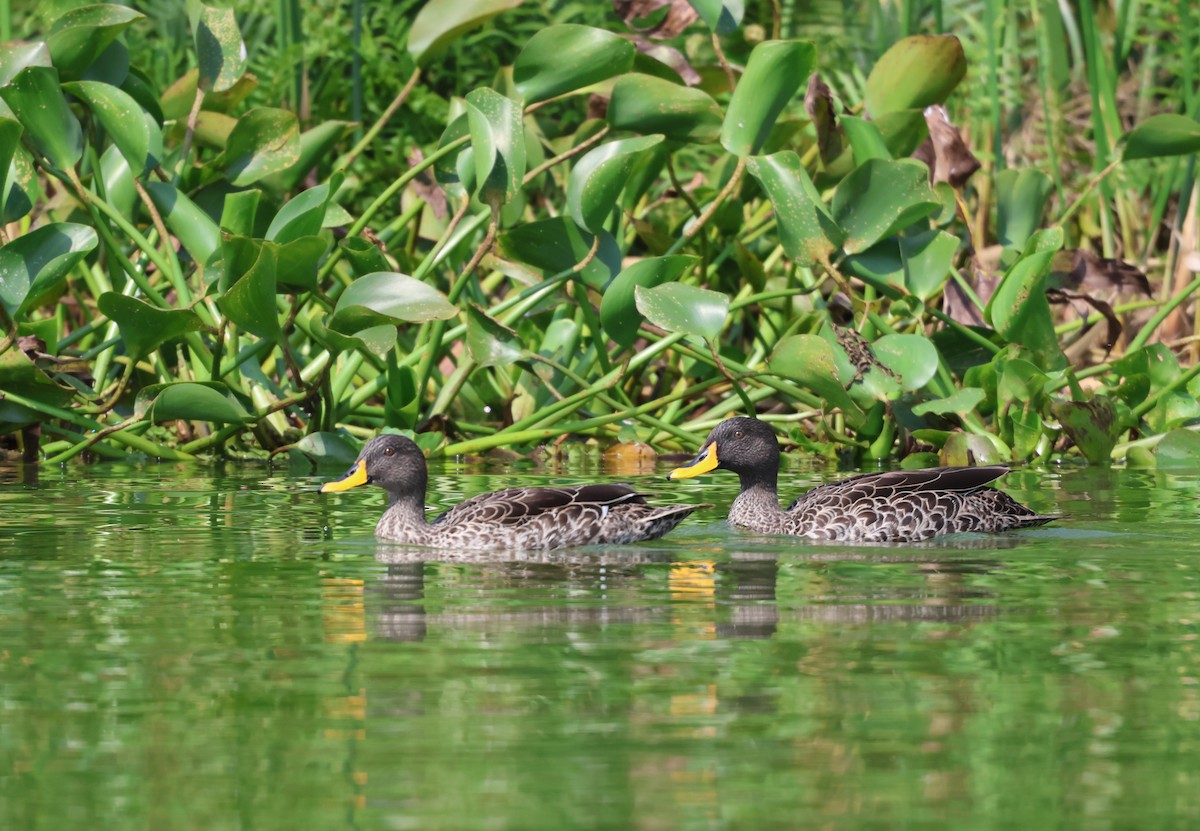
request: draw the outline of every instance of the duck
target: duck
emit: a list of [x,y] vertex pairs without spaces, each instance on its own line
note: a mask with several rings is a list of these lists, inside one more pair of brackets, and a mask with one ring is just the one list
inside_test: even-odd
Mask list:
[[733,471],[740,477],[741,490],[729,509],[728,519],[735,527],[759,533],[798,536],[814,540],[881,543],[922,541],[940,535],[964,532],[998,532],[1043,525],[1060,517],[1035,513],[1000,490],[987,486],[1008,472],[1008,467],[997,465],[900,470],[860,475],[817,486],[794,501],[786,511],[781,509],[776,490],[781,452],[774,430],[767,423],[752,417],[733,417],[715,426],[696,457],[667,474],[670,480],[688,479],[718,469]]
[[519,549],[544,550],[595,544],[624,544],[660,538],[703,505],[651,506],[643,495],[627,484],[605,483],[574,486],[511,488],[477,495],[453,507],[428,522],[424,511],[428,476],[424,454],[412,439],[394,434],[382,434],[369,440],[345,476],[321,485],[320,493],[342,492],[368,483],[384,488],[390,501],[374,532],[379,538],[393,542],[449,549]]

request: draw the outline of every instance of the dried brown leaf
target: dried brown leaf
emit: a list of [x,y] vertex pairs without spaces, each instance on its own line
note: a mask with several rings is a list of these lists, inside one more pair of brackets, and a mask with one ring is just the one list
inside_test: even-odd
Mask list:
[[629,38],[639,52],[673,69],[688,86],[694,86],[700,83],[701,77],[696,69],[691,66],[686,57],[680,50],[665,44],[655,43],[640,35],[634,35]]
[[[1059,289],[1050,288],[1046,290],[1047,301],[1055,305],[1065,305],[1074,301],[1080,301],[1090,306],[1106,319],[1107,325],[1107,332],[1103,344],[1107,354],[1119,340],[1122,330],[1122,326],[1110,304],[1102,300],[1083,294],[1068,293]],[[1083,314],[1085,321],[1085,331],[1090,328],[1086,322],[1087,315]]]
[[1073,290],[1094,293],[1109,291],[1137,292],[1149,297],[1153,296],[1147,276],[1134,265],[1119,259],[1102,257],[1083,249],[1062,251],[1055,261],[1055,270],[1062,278],[1063,284]]
[[613,0],[614,9],[624,22],[636,29],[634,22],[665,6],[669,7],[666,16],[654,27],[638,30],[646,37],[663,40],[672,38],[680,34],[690,25],[698,19],[699,15],[687,0]]
[[950,122],[945,108],[940,105],[934,105],[924,109],[924,116],[928,127],[934,155],[934,163],[931,169],[933,183],[946,182],[956,189],[965,184],[972,174],[980,168],[981,164],[966,145],[958,128]]
[[[415,177],[411,184],[411,188],[420,199],[428,204],[437,219],[444,219],[447,215],[447,198],[445,192],[437,183],[433,175],[432,170],[427,168]],[[408,158],[409,167],[414,167],[425,159],[419,147],[414,149]]]
[[822,162],[827,165],[833,162],[842,152],[844,146],[842,133],[838,124],[831,89],[819,79],[819,75],[815,73],[810,77],[805,96],[805,109],[816,128],[818,145]]

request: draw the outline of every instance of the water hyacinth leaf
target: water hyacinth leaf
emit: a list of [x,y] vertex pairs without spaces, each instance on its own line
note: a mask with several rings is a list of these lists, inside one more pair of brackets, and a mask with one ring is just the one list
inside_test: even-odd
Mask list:
[[0,219],[6,223],[18,220],[30,213],[40,194],[37,171],[34,164],[32,155],[23,145],[15,148],[8,170],[6,190],[1,194],[3,201],[0,205]]
[[37,306],[42,298],[59,287],[71,268],[98,245],[98,236],[91,227],[73,223],[53,223],[36,228],[14,239],[0,248],[0,302],[11,321],[20,322],[26,311]]
[[124,78],[118,85],[120,89],[136,101],[148,115],[152,117],[156,126],[160,127],[164,124],[164,119],[156,88],[153,81],[143,72],[135,67],[130,67]]
[[601,324],[608,337],[623,350],[629,348],[635,341],[643,318],[636,305],[635,287],[649,288],[677,280],[698,262],[698,257],[687,255],[674,255],[642,259],[624,268],[604,291],[599,310]]
[[642,153],[663,140],[661,135],[625,139],[602,144],[584,155],[575,165],[568,180],[566,196],[568,210],[576,223],[594,233],[600,232],[611,214],[633,166]]
[[79,122],[69,108],[61,88],[57,71],[51,67],[29,66],[18,72],[8,85],[0,88],[0,96],[25,129],[24,139],[35,152],[47,158],[53,166],[61,170],[73,168],[83,155],[83,136]]
[[[893,372],[901,389],[905,391],[914,391],[922,388],[936,375],[940,360],[937,349],[929,339],[920,334],[887,334],[872,343],[871,350],[882,365]],[[869,375],[880,375],[879,371],[875,369]]]
[[378,246],[361,237],[348,237],[338,241],[338,246],[342,250],[345,261],[349,264],[355,277],[360,277],[373,272],[389,270],[388,261]]
[[586,285],[601,291],[621,269],[622,255],[616,240],[606,230],[593,236],[567,217],[556,217],[523,224],[499,233],[498,250],[502,257],[536,267],[551,275],[570,270],[590,256],[594,243],[597,250],[578,275]]
[[318,465],[325,464],[343,466],[348,466],[356,460],[359,448],[344,435],[340,433],[323,431],[307,434],[295,444],[294,448],[312,459]]
[[513,199],[521,187],[526,165],[522,108],[518,103],[488,88],[479,88],[467,95],[467,115],[473,150],[476,183],[480,200],[497,208]]
[[193,309],[159,309],[139,299],[115,292],[106,292],[98,298],[97,306],[104,315],[117,324],[126,353],[133,360],[139,360],[148,355],[164,343],[180,337],[188,332],[201,330],[205,326]]
[[235,186],[247,186],[273,173],[285,170],[299,160],[299,129],[296,114],[281,109],[262,107],[251,110],[238,119],[229,134],[220,161],[227,177]]
[[249,415],[241,404],[233,397],[226,385],[218,382],[176,382],[150,386],[139,391],[135,404],[135,412],[155,423],[176,420],[186,420],[216,423],[241,423],[249,420]]
[[650,322],[670,332],[678,332],[707,339],[716,338],[724,327],[727,318],[730,300],[729,295],[676,282],[672,282],[648,288],[634,285],[635,307]]
[[186,4],[199,66],[198,86],[206,92],[220,93],[233,87],[246,72],[247,64],[247,52],[232,8],[219,9],[206,6],[196,0],[188,0]]
[[394,349],[387,352],[387,383],[384,405],[384,426],[388,428],[411,429],[415,427],[420,415],[421,397],[418,390],[418,381],[414,369],[410,366],[400,366]]
[[217,305],[230,322],[247,332],[269,340],[278,340],[282,334],[279,322],[279,310],[276,303],[276,248],[267,244],[257,244],[258,255],[251,266],[243,271],[229,287],[217,299]]
[[782,151],[765,157],[753,157],[748,160],[748,171],[759,183],[768,196],[774,209],[779,230],[780,240],[785,252],[800,265],[809,266],[823,261],[844,243],[844,233],[830,214],[795,152]]
[[859,166],[844,179],[835,192],[831,206],[834,218],[847,236],[842,248],[848,253],[857,253],[865,250],[884,238],[899,232],[934,213],[941,206],[928,183],[928,169],[921,163],[912,159],[892,160],[872,159]]
[[62,88],[67,92],[83,100],[127,160],[139,178],[157,163],[163,155],[162,132],[137,102],[125,92],[109,84],[93,81],[78,81],[63,84]]
[[966,387],[955,392],[947,397],[924,402],[912,407],[912,412],[917,415],[935,414],[942,415],[952,414],[963,415],[974,413],[985,398],[985,391],[976,387]]
[[515,331],[497,321],[476,305],[472,304],[467,307],[467,346],[472,359],[481,367],[511,365],[522,358],[524,350],[520,337]]
[[219,226],[224,231],[234,235],[248,236],[254,233],[258,208],[263,192],[255,188],[226,194],[222,208]]
[[266,232],[266,239],[280,243],[285,243],[298,238],[319,233],[323,226],[327,205],[332,195],[341,186],[342,174],[335,174],[330,181],[304,191],[288,200],[279,210],[273,218]]
[[[867,122],[880,136],[890,158],[908,158],[928,136],[928,128],[922,112],[918,110],[901,110],[884,114]],[[819,184],[826,182],[831,184],[838,182],[851,172],[858,163],[854,148],[848,144],[834,161],[826,164],[823,176],[817,178]]]
[[1016,170],[1011,168],[1002,171],[995,176],[997,216],[997,238],[1002,245],[1011,247],[1017,251],[1023,250],[1028,239],[1041,225],[1045,208],[1053,191],[1053,182],[1047,174],[1033,169]]
[[220,229],[210,216],[190,199],[171,184],[163,182],[146,181],[144,187],[167,227],[179,240],[192,259],[203,267],[211,262],[221,243]]
[[367,327],[359,330],[352,335],[346,335],[326,327],[324,319],[316,318],[311,321],[313,333],[317,340],[327,345],[332,352],[363,351],[382,358],[388,355],[397,342],[398,331],[396,326],[386,324]]
[[1190,117],[1176,114],[1160,114],[1149,117],[1129,131],[1122,139],[1124,146],[1121,158],[1128,160],[1188,155],[1200,152],[1200,123]]
[[0,117],[0,198],[6,198],[13,185],[18,172],[13,164],[14,156],[20,146],[20,141],[23,130],[19,122],[12,118]]
[[55,66],[64,78],[77,78],[105,52],[126,27],[146,16],[124,5],[106,4],[79,6],[66,12],[51,24],[46,40],[46,44]]
[[725,35],[736,30],[740,26],[744,16],[744,0],[687,0],[704,22],[716,35]]
[[663,134],[668,140],[686,143],[712,143],[720,137],[723,118],[722,111],[714,99],[701,89],[681,85],[668,80],[645,74],[630,74],[622,77],[614,84],[607,111],[608,122],[614,129],[646,134]]
[[994,435],[982,435],[957,431],[950,434],[945,442],[939,455],[940,464],[950,466],[1001,464],[1012,461],[1012,452],[1006,444]]
[[896,42],[875,64],[867,80],[865,95],[866,110],[873,118],[898,110],[921,110],[930,105],[943,103],[965,76],[967,66],[961,43],[954,35],[913,35]]
[[1030,350],[1042,360],[1047,367],[1056,368],[1064,365],[1065,359],[1059,346],[1045,290],[1056,252],[1061,247],[1063,236],[1061,227],[1040,232],[1032,237],[1028,246],[1032,251],[1013,264],[1004,275],[985,309],[985,315],[997,332],[1010,342],[1020,344]]
[[290,191],[295,189],[309,172],[322,160],[330,156],[339,141],[355,126],[354,122],[332,120],[321,123],[301,133],[299,137],[300,150],[298,160],[288,168],[263,178],[260,182],[266,187],[275,191]]
[[[475,192],[474,158],[474,149],[468,144],[463,150],[443,157],[434,164],[434,175],[437,183],[449,193],[455,196]],[[469,116],[464,112],[452,119],[444,131],[438,143],[438,150],[470,134]]]
[[283,244],[265,243],[266,247],[275,249],[277,291],[282,291],[281,286],[310,291],[316,289],[318,268],[329,246],[327,240],[317,234],[298,238]]
[[805,334],[788,336],[779,341],[768,359],[768,368],[772,373],[795,382],[814,392],[831,407],[841,409],[853,425],[862,424],[863,413],[846,391],[846,383],[839,372],[837,359],[832,346],[821,336]]
[[879,128],[874,122],[854,116],[844,115],[840,122],[851,149],[855,163],[860,164],[870,159],[891,159],[893,156],[887,145]]
[[19,41],[0,44],[0,86],[8,85],[19,72],[27,67],[36,66],[51,68],[53,64],[49,51],[44,41],[23,42]]
[[394,272],[380,272],[366,275],[356,280],[341,294],[328,326],[348,336],[369,327],[406,322],[424,323],[434,320],[445,320],[456,316],[459,310],[434,288],[410,276]]
[[1168,468],[1184,468],[1195,470],[1200,467],[1200,434],[1190,430],[1182,429],[1173,429],[1166,433],[1156,447],[1155,456],[1158,467]]
[[575,24],[558,24],[541,29],[528,40],[513,64],[513,80],[516,89],[527,105],[569,93],[628,72],[633,66],[636,49],[630,41],[614,33],[593,27]]
[[961,240],[937,228],[919,233],[885,239],[863,252],[846,258],[844,265],[847,271],[866,280],[894,287],[925,301],[937,295],[950,277],[950,271]]
[[744,73],[732,95],[722,128],[721,142],[727,151],[738,156],[749,156],[758,152],[769,135],[779,114],[806,81],[815,64],[815,46],[805,41],[780,41],[766,41],[757,45],[751,53]]
[[445,49],[461,35],[485,23],[497,15],[520,5],[523,0],[429,0],[417,14],[409,31],[407,49],[415,61],[422,66]]
[[[60,407],[66,404],[72,396],[71,390],[60,387],[44,372],[36,366],[24,350],[19,348],[10,348],[0,353],[0,390],[22,396],[40,404],[52,407]],[[45,420],[44,414],[36,409],[19,405],[0,396],[0,422],[23,424]]]
[[1117,409],[1111,399],[1101,394],[1087,401],[1062,401],[1051,404],[1051,412],[1090,464],[1108,464],[1111,460],[1111,455],[1122,429]]

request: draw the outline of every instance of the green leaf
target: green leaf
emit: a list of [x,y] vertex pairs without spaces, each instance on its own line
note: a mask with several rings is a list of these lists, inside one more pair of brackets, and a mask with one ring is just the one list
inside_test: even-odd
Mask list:
[[910,159],[894,160],[872,159],[857,167],[837,188],[831,206],[835,220],[847,235],[843,249],[850,254],[865,251],[880,240],[906,229],[935,212],[941,206],[928,184],[928,170],[923,163]]
[[831,407],[841,409],[852,426],[860,426],[865,416],[846,391],[846,382],[839,374],[838,363],[831,345],[820,336],[804,334],[785,337],[775,346],[768,360],[768,369],[778,376],[792,380],[814,392]]
[[1166,433],[1157,446],[1155,455],[1158,467],[1169,468],[1186,468],[1192,471],[1200,468],[1200,435],[1192,430],[1180,429],[1173,429]]
[[522,0],[430,0],[420,10],[413,21],[408,37],[408,51],[419,65],[424,65],[454,42],[460,35],[483,24],[497,15],[521,4]]
[[1117,410],[1111,399],[1105,396],[1098,395],[1088,401],[1062,401],[1051,404],[1051,412],[1061,423],[1065,431],[1090,464],[1110,464],[1111,455],[1122,429]]
[[44,41],[23,42],[17,41],[0,44],[0,86],[4,86],[10,83],[19,72],[27,67],[34,66],[53,68],[53,63],[48,49]]
[[[0,353],[0,390],[13,393],[51,407],[62,407],[72,398],[72,391],[61,387],[54,383],[46,373],[36,367],[24,350],[17,348],[10,348]],[[38,410],[13,403],[0,395],[0,422],[23,424],[41,422],[48,417]]]
[[228,193],[225,197],[219,222],[219,228],[234,235],[249,236],[255,232],[258,207],[261,200],[262,192],[259,188]]
[[733,93],[722,128],[721,142],[727,151],[738,156],[756,155],[769,135],[778,115],[791,100],[799,87],[806,82],[815,64],[815,47],[811,43],[803,41],[766,41],[757,45],[751,53],[744,73]]
[[650,322],[670,332],[679,332],[707,339],[715,339],[724,327],[728,315],[729,297],[725,294],[676,282],[672,282],[649,288],[634,285],[634,293],[637,310]]
[[298,161],[281,171],[264,177],[261,181],[264,186],[275,191],[291,191],[297,188],[307,174],[323,160],[331,157],[338,142],[355,126],[354,122],[331,120],[321,123],[301,133],[299,137],[300,147]]
[[558,24],[541,29],[528,40],[513,65],[513,79],[516,90],[528,105],[578,90],[627,72],[632,68],[637,50],[630,41],[614,33],[593,27],[574,24]]
[[257,240],[248,240],[250,250],[257,249],[258,254],[251,265],[240,274],[216,301],[219,308],[230,321],[245,331],[266,339],[278,341],[282,335],[279,319],[279,311],[276,301],[276,282],[277,268],[275,247]]
[[1129,160],[1187,155],[1200,152],[1200,122],[1187,116],[1175,114],[1159,114],[1148,118],[1136,126],[1123,137],[1124,149],[1122,155],[1123,160]]
[[891,160],[893,156],[879,128],[875,122],[853,116],[843,115],[839,122],[842,127],[850,146],[855,163],[860,164],[871,159],[882,159]]
[[359,450],[347,437],[340,433],[326,432],[315,432],[304,436],[293,447],[310,457],[319,465],[324,464],[348,466],[356,460]]
[[139,178],[152,168],[163,157],[162,133],[153,120],[131,96],[116,87],[104,83],[92,81],[80,81],[62,84],[62,89],[83,100],[104,128]]
[[218,382],[176,382],[150,386],[139,391],[135,403],[135,414],[154,422],[185,420],[219,423],[241,423],[249,420],[249,415],[238,401],[233,398],[226,385]]
[[54,21],[45,40],[54,65],[64,78],[77,78],[102,55],[125,29],[135,21],[144,19],[144,15],[129,7],[111,4],[97,4],[77,7],[66,12]]
[[661,134],[671,141],[704,144],[714,142],[720,137],[723,117],[720,107],[712,97],[698,88],[684,86],[651,75],[629,74],[617,80],[613,87],[606,118],[614,129],[646,134]]
[[0,204],[6,200],[11,188],[17,184],[15,180],[18,172],[13,163],[20,144],[23,129],[17,120],[0,116]]
[[55,291],[68,274],[71,268],[98,245],[97,233],[89,226],[71,223],[52,223],[37,228],[0,247],[0,303],[11,320],[18,323],[30,309],[36,308],[48,293]]
[[1003,277],[985,310],[985,315],[999,334],[1011,343],[1018,343],[1030,350],[1049,368],[1058,368],[1065,365],[1065,359],[1060,349],[1045,291],[1046,281],[1052,269],[1055,254],[1062,244],[1063,232],[1060,227],[1040,232],[1032,237],[1028,246],[1032,253],[1028,253],[1010,267]]
[[206,92],[220,93],[233,87],[245,73],[247,68],[247,52],[232,8],[219,9],[206,6],[195,0],[187,0],[187,9],[199,65],[199,87]]
[[585,284],[601,291],[621,269],[621,251],[612,235],[605,232],[595,235],[588,233],[567,217],[556,217],[523,224],[500,233],[498,240],[499,252],[504,258],[531,265],[543,270],[550,275],[570,270],[589,257],[595,238],[599,236],[597,251],[579,275]]
[[224,152],[220,158],[227,177],[236,186],[246,186],[274,173],[287,169],[298,161],[300,149],[298,123],[295,114],[281,109],[262,107],[251,110],[237,120],[227,139]]
[[[898,159],[910,156],[928,136],[928,128],[922,112],[918,110],[902,110],[887,113],[868,122],[859,122],[867,125],[872,133],[877,132],[886,149],[888,158]],[[818,185],[825,186],[839,181],[851,172],[858,163],[855,145],[847,144],[840,155],[826,166],[821,176],[816,177]],[[858,155],[876,155],[874,151],[867,148],[857,150]],[[860,135],[859,140],[869,140]]]
[[476,181],[480,200],[497,208],[511,201],[521,188],[526,165],[522,108],[519,104],[488,88],[479,88],[467,95],[467,114],[473,150]]
[[629,348],[634,342],[643,319],[637,308],[635,293],[635,287],[650,288],[677,280],[698,262],[698,257],[687,255],[677,255],[642,259],[626,267],[604,291],[599,310],[602,327],[609,338],[623,350]]
[[567,185],[567,207],[575,223],[595,233],[599,233],[612,212],[634,165],[642,153],[662,141],[663,136],[655,135],[625,139],[603,144],[591,150],[578,161],[572,170]]
[[885,239],[863,252],[849,257],[844,262],[845,269],[856,276],[900,289],[925,301],[937,295],[950,277],[950,272],[960,241],[956,236],[936,229]]
[[44,156],[59,170],[72,169],[82,156],[83,138],[80,124],[68,106],[59,83],[58,73],[52,68],[31,66],[19,71],[9,84],[0,88],[0,96],[12,111],[25,130],[24,139],[35,152]]
[[[310,291],[315,290],[317,286],[318,269],[323,258],[330,246],[328,241],[320,235],[300,237],[282,245],[269,242],[265,243],[266,247],[275,249],[277,291],[280,291],[279,284]],[[383,271],[387,268],[385,263]]]
[[936,414],[944,415],[948,414],[967,415],[975,412],[985,397],[985,391],[976,387],[968,387],[959,390],[944,398],[923,402],[912,407],[912,411],[915,415]]
[[[941,359],[933,343],[923,335],[915,334],[887,334],[875,341],[871,346],[872,351],[881,364],[897,375],[900,388],[905,391],[913,391],[923,388],[936,374]],[[864,380],[874,375],[884,375],[874,368]]]
[[404,322],[424,322],[449,319],[457,315],[459,310],[434,288],[410,276],[394,272],[379,272],[366,275],[354,281],[339,297],[334,313],[329,321],[328,327],[346,335],[356,334],[367,328]]
[[[434,174],[437,181],[449,194],[459,196],[465,193],[474,193],[476,189],[474,158],[474,148],[469,144],[456,154],[444,156],[434,164]],[[439,150],[459,139],[470,134],[470,125],[467,113],[463,112],[452,119],[444,131],[438,143]]]
[[203,268],[208,265],[218,251],[221,240],[220,229],[208,214],[172,185],[164,182],[146,181],[144,187],[167,227],[177,238],[195,262]]
[[327,206],[333,194],[340,186],[342,176],[335,173],[335,179],[307,190],[295,196],[282,206],[271,221],[266,233],[266,239],[280,243],[286,243],[304,236],[309,236],[319,233],[323,226]]
[[741,25],[744,15],[744,0],[688,0],[688,2],[698,13],[707,26],[717,35],[725,35],[734,31]]
[[165,342],[178,338],[188,332],[201,330],[205,326],[193,309],[159,309],[141,300],[115,292],[105,292],[97,299],[97,306],[102,313],[118,325],[127,355],[133,360],[139,360],[148,355]]
[[499,366],[508,366],[521,359],[524,353],[523,345],[517,333],[494,319],[478,306],[472,304],[467,307],[468,324],[466,342],[471,357],[480,367]]
[[896,42],[875,64],[867,80],[865,95],[866,110],[873,118],[898,110],[914,109],[921,110],[930,105],[942,103],[957,86],[966,74],[966,61],[960,41],[954,35],[913,35]]
[[748,160],[748,170],[767,194],[775,211],[781,243],[786,253],[800,265],[809,266],[821,262],[841,246],[844,240],[844,233],[830,214],[797,155],[791,151],[782,151],[765,157],[753,157]]
[[360,237],[348,237],[338,241],[338,246],[342,249],[345,260],[350,266],[355,277],[361,277],[369,273],[380,271],[387,271],[390,267],[386,258],[377,245]]
[[381,358],[391,353],[397,342],[398,332],[396,325],[369,326],[356,332],[352,335],[345,335],[332,329],[327,328],[323,319],[315,317],[311,323],[315,339],[328,345],[332,352],[357,351],[362,350]]
[[1030,236],[1041,226],[1044,210],[1053,191],[1053,182],[1047,174],[1033,169],[1014,170],[1010,168],[1002,171],[995,176],[997,220],[997,238],[1002,245],[1010,246],[1019,252],[1023,249]]
[[6,223],[15,221],[30,213],[40,194],[37,172],[30,152],[23,146],[16,146],[7,169],[6,190],[2,192],[2,203],[0,203],[0,220]]

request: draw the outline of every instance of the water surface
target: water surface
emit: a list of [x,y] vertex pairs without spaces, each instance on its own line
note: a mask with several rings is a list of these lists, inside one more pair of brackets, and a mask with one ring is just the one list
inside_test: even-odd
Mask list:
[[[305,470],[160,464],[0,470],[0,828],[375,829],[1194,828],[1200,820],[1200,541],[1200,475],[1078,469],[1010,474],[1004,486],[1038,511],[1068,513],[1067,522],[1008,535],[959,537],[915,546],[851,546],[742,535],[726,526],[721,509],[702,512],[657,543],[528,555],[430,552],[376,542],[371,531],[384,502],[378,491],[321,496]],[[428,500],[438,508],[497,487],[617,478],[584,463],[570,474],[435,466]],[[673,485],[644,476],[656,500],[730,503],[737,482],[720,476]],[[791,496],[837,474],[798,470],[783,474],[780,490]]]

